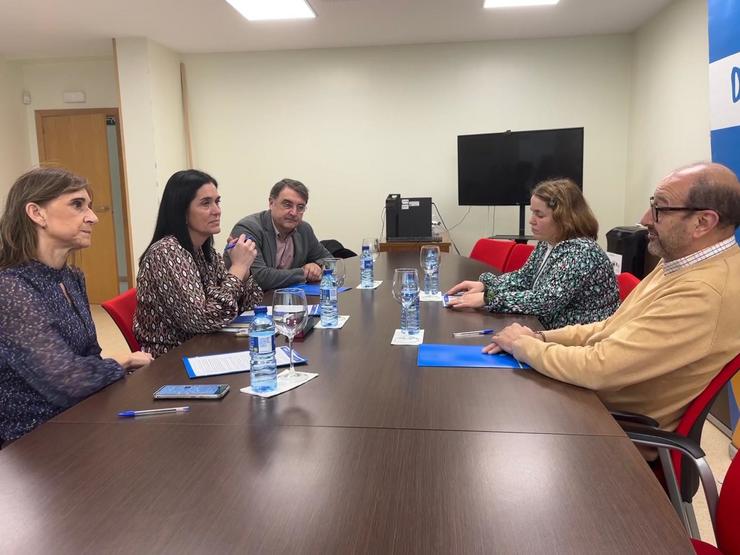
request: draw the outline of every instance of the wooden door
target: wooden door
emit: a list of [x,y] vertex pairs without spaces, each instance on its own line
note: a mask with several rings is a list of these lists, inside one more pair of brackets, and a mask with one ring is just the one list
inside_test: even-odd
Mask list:
[[119,294],[119,272],[128,273],[126,268],[118,268],[116,252],[116,238],[114,226],[110,167],[106,123],[107,111],[76,110],[68,112],[37,113],[37,126],[39,149],[39,158],[42,165],[60,166],[87,179],[93,192],[93,209],[100,220],[94,227],[91,247],[76,252],[71,262],[80,268],[85,274],[88,295],[91,303],[98,304]]

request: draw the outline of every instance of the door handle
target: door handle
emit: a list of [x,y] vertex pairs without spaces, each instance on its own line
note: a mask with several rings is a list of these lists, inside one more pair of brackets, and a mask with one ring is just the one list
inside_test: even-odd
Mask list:
[[100,205],[98,206],[94,206],[93,209],[96,212],[100,213],[107,212],[111,210],[110,206],[104,205]]

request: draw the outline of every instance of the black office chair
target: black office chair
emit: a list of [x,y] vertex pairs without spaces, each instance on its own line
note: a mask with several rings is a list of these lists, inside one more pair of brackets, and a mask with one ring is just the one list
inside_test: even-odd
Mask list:
[[354,252],[344,247],[339,241],[332,239],[328,240],[321,240],[320,243],[336,258],[341,258],[343,259],[353,257],[358,255]]

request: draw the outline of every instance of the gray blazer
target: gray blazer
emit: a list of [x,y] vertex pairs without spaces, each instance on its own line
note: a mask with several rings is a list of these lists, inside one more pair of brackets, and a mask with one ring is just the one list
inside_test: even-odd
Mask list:
[[274,227],[269,210],[265,210],[245,217],[236,224],[230,233],[231,237],[237,237],[241,234],[251,235],[255,240],[258,252],[257,256],[251,267],[251,272],[262,289],[269,290],[305,282],[302,266],[310,262],[321,264],[325,258],[330,258],[331,254],[318,240],[309,224],[305,222],[300,223],[293,235],[294,249],[294,256],[291,269],[276,269],[276,259],[277,247]]

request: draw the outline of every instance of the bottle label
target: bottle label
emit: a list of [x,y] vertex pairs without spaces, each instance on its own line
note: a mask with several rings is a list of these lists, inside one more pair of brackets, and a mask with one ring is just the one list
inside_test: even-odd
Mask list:
[[362,262],[362,269],[368,270],[366,269],[372,269],[372,259],[364,259]]
[[274,334],[269,336],[254,336],[250,337],[250,346],[252,351],[258,354],[268,354],[274,352],[275,348],[275,338]]

